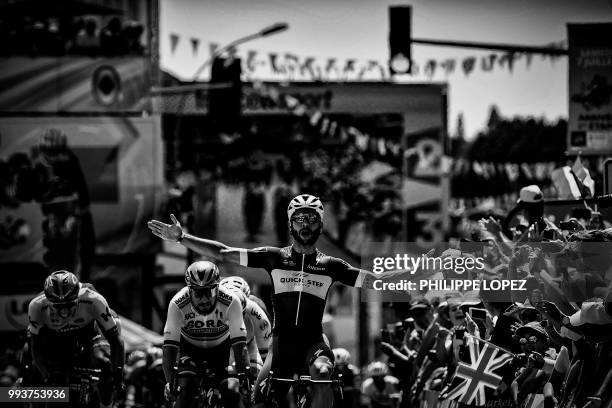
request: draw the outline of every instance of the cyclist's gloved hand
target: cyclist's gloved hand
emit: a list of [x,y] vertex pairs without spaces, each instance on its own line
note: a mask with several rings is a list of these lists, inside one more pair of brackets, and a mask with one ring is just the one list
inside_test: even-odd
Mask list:
[[164,396],[166,400],[172,400],[173,398],[173,394],[171,390],[170,384],[168,381],[165,385],[164,390]]
[[123,374],[123,367],[118,367],[114,370],[113,375],[113,387],[118,391],[123,391],[124,389]]
[[259,373],[259,369],[256,367],[250,367],[249,372],[249,376],[250,384],[254,384],[255,383]]
[[238,373],[239,384],[240,394],[244,396],[245,397],[249,397],[250,399],[250,393],[251,387],[249,377],[244,373],[240,373],[239,375]]

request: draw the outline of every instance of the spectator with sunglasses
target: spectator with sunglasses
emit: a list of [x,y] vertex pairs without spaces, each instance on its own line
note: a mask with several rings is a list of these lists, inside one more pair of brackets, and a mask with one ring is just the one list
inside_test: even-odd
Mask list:
[[529,393],[542,393],[542,389],[552,374],[555,363],[556,353],[554,350],[549,348],[550,342],[550,338],[547,332],[540,322],[533,321],[526,324],[517,329],[514,337],[520,345],[522,352],[514,359],[520,366],[517,376],[511,385],[515,402],[523,401]]

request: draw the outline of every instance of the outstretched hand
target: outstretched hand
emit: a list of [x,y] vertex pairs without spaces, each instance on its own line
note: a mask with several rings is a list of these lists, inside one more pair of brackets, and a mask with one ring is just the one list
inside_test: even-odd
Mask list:
[[492,234],[492,235],[496,236],[501,233],[501,224],[494,218],[490,216],[488,219],[484,219],[484,218],[479,221],[480,226],[485,230]]
[[152,220],[147,223],[148,228],[150,229],[153,234],[165,240],[174,242],[178,241],[181,236],[183,232],[182,228],[179,222],[175,216],[172,213],[170,216],[172,224],[167,224],[157,220]]
[[545,317],[549,318],[554,321],[561,322],[565,316],[555,304],[551,302],[547,301],[542,301],[538,303],[537,302],[536,307],[541,313],[545,314]]

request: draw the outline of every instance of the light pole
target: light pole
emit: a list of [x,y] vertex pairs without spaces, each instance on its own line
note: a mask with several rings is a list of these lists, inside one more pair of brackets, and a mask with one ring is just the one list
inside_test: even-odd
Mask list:
[[[261,38],[285,31],[289,28],[289,24],[281,22],[282,23],[276,23],[266,27],[255,33],[239,38],[216,50],[198,69],[193,76],[192,81],[194,84],[188,84],[176,86],[165,87],[151,86],[151,94],[154,95],[185,93],[192,92],[196,90],[208,90],[214,88],[226,88],[226,84],[195,84],[201,74],[214,60],[224,52],[236,46],[255,39]],[[182,100],[179,106],[182,106],[183,101]]]
[[[213,61],[224,52],[236,46],[252,40],[265,37],[285,31],[290,27],[287,23],[281,22],[267,26],[255,33],[241,37],[216,50],[198,69],[193,76],[192,80],[192,84],[185,84],[176,86],[164,87],[151,87],[151,95],[161,96],[165,94],[182,94],[179,100],[176,114],[178,118],[175,125],[173,142],[174,144],[174,163],[179,162],[179,133],[183,110],[189,93],[199,90],[208,91],[212,89],[227,89],[232,85],[228,83],[208,84],[210,83],[200,84],[196,83],[199,77],[206,67],[212,64]],[[161,103],[163,111],[163,99]]]
[[246,42],[256,39],[268,36],[285,31],[289,28],[288,23],[276,23],[262,29],[256,33],[251,34],[237,39],[218,49],[200,66],[194,75],[192,82],[197,81],[202,71],[224,52]]

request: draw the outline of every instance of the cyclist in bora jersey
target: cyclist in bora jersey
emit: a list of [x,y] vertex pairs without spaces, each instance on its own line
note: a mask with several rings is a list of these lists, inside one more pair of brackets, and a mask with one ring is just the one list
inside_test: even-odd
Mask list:
[[198,261],[191,264],[185,272],[186,286],[176,293],[170,302],[164,332],[163,357],[163,368],[166,381],[166,392],[169,392],[171,379],[173,375],[173,369],[178,357],[178,368],[176,376],[180,390],[174,408],[188,407],[192,405],[194,394],[201,375],[198,369],[205,365],[215,373],[216,378],[220,380],[219,389],[226,406],[240,406],[240,396],[227,379],[226,369],[230,360],[230,348],[233,352],[239,381],[240,394],[248,395],[250,391],[247,375],[246,331],[242,315],[242,309],[237,297],[228,290],[219,286],[220,277],[218,268],[214,263],[207,261]]
[[247,333],[246,340],[249,358],[251,378],[254,382],[260,371],[267,355],[272,334],[270,323],[265,313],[258,304],[249,298],[250,293],[250,289],[247,282],[243,278],[236,276],[224,278],[221,282],[220,285],[229,289],[238,297],[242,305],[243,317]]
[[[68,373],[79,363],[101,369],[101,380],[99,384],[100,408],[111,407],[113,386],[117,389],[122,386],[124,359],[124,346],[120,336],[119,324],[115,314],[111,311],[105,298],[93,289],[91,285],[82,282],[71,272],[60,270],[53,273],[46,278],[43,293],[30,302],[28,311],[29,323],[28,330],[31,335],[31,348],[32,360],[46,382],[54,369]],[[100,328],[106,340],[101,337]]]
[[[323,338],[322,321],[328,290],[335,281],[354,287],[361,287],[366,278],[381,279],[372,273],[353,267],[343,260],[323,254],[314,247],[322,230],[324,211],[321,201],[312,195],[302,194],[292,199],[288,207],[289,229],[293,238],[293,245],[284,248],[266,247],[251,249],[233,248],[217,241],[201,238],[185,233],[176,218],[171,214],[172,225],[155,220],[149,221],[148,226],[153,234],[165,240],[179,242],[190,249],[217,260],[255,268],[264,268],[272,278],[274,319],[271,358],[266,359],[258,381],[266,378],[271,368],[276,377],[293,378],[294,374],[310,374],[314,380],[326,380],[330,378],[334,359],[333,353]],[[329,407],[333,404],[333,393],[330,385],[319,385],[313,386],[312,405],[318,408]],[[255,388],[255,401],[263,403],[260,386]],[[276,387],[277,395],[282,392]]]

